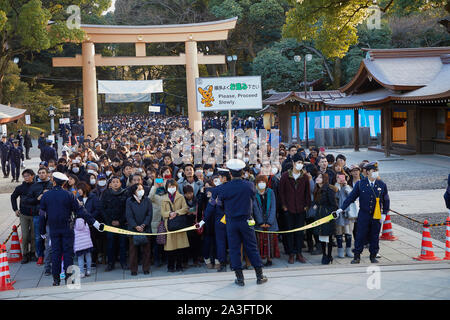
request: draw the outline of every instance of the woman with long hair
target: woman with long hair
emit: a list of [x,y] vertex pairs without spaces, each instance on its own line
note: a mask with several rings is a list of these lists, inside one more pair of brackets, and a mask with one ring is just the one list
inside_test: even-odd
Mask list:
[[[337,188],[329,183],[329,177],[327,173],[319,173],[315,180],[316,184],[314,192],[314,208],[317,209],[317,220],[327,216],[332,212],[338,209],[336,196]],[[335,221],[331,220],[330,222],[317,226],[314,230],[318,233],[322,248],[322,264],[328,264],[333,262],[332,254],[332,243],[331,238],[335,233]]]

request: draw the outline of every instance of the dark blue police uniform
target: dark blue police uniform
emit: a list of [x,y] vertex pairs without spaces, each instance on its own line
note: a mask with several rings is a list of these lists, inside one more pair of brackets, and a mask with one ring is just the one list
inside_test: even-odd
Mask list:
[[374,186],[372,187],[368,178],[364,178],[356,183],[352,191],[348,197],[344,202],[341,209],[344,210],[359,197],[360,209],[358,214],[354,253],[360,255],[367,240],[369,241],[369,250],[371,257],[375,257],[379,250],[379,236],[381,225],[380,219],[373,219],[376,203],[376,197],[380,198],[380,205],[381,213],[385,215],[389,212],[390,205],[390,201],[386,184],[380,180],[374,180]]
[[14,180],[18,181],[20,174],[20,163],[21,159],[23,162],[24,158],[23,151],[22,147],[18,146],[17,148],[12,145],[9,150],[8,159],[10,164],[12,177]]
[[248,224],[247,220],[251,219],[252,206],[255,198],[255,186],[251,182],[238,178],[217,187],[217,199],[223,203],[226,220],[226,228],[231,261],[231,266],[232,270],[242,270],[241,255],[241,244],[243,244],[244,249],[253,267],[260,268],[263,266],[258,250],[254,228]]
[[52,147],[47,145],[43,148],[41,156],[42,157],[42,161],[46,161],[48,162],[52,159],[56,161],[57,159],[57,153],[55,149]]
[[[64,271],[67,272],[67,268],[73,264],[73,255],[74,235],[73,226],[71,226],[72,218],[72,212],[74,212],[77,218],[82,218],[90,225],[94,224],[95,219],[85,211],[84,207],[80,205],[78,201],[72,193],[64,189],[60,186],[55,186],[54,188],[43,194],[40,203],[40,209],[46,212],[47,216],[47,220],[50,230],[50,235],[52,250],[52,272],[54,279],[59,278],[61,271],[61,258],[63,255],[64,265]],[[45,230],[45,226],[41,226],[41,230]]]
[[226,265],[226,256],[227,258],[226,248],[227,240],[226,225],[220,221],[224,215],[223,204],[219,198],[217,192],[219,187],[211,189],[212,194],[210,199],[205,210],[204,216],[204,220],[210,222],[212,216],[214,225],[216,245],[216,252],[217,258],[222,265]]
[[9,163],[7,166],[8,160],[8,156],[11,145],[7,142],[0,141],[0,150],[1,160],[2,170],[5,178],[9,176],[10,168]]

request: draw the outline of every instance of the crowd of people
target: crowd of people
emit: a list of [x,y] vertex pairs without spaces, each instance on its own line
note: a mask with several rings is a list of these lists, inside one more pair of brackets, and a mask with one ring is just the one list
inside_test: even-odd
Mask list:
[[[207,223],[200,229],[163,236],[128,235],[99,231],[81,218],[73,219],[74,244],[73,253],[80,268],[82,277],[88,277],[97,264],[106,264],[106,271],[114,270],[118,260],[121,268],[137,276],[139,263],[144,274],[148,274],[152,265],[159,267],[166,265],[169,273],[205,264],[208,268],[226,272],[229,259],[226,226],[226,214],[219,203],[214,203],[214,191],[217,186],[228,183],[232,177],[223,164],[217,164],[210,158],[201,164],[187,163],[175,165],[171,152],[175,143],[169,139],[176,128],[187,128],[187,118],[136,115],[106,117],[99,120],[100,133],[97,138],[83,137],[81,132],[71,132],[68,127],[62,130],[63,146],[59,156],[53,140],[46,140],[43,132],[39,140],[41,159],[38,170],[26,169],[22,172],[23,181],[11,195],[12,209],[21,220],[23,264],[33,261],[45,266],[45,275],[51,275],[51,243],[48,236],[52,234],[46,213],[40,202],[44,194],[55,186],[52,177],[57,172],[65,175],[68,180],[62,187],[75,196],[79,203],[94,219],[107,225],[139,233],[158,233],[167,229],[168,221],[177,216],[186,215],[191,226],[203,220]],[[378,171],[376,165],[367,161],[357,164],[347,164],[345,155],[334,156],[323,149],[314,147],[307,149],[295,144],[288,146],[280,143],[278,164],[259,160],[253,164],[249,163],[249,146],[245,146],[243,179],[251,182],[256,190],[252,206],[252,217],[255,221],[255,230],[268,231],[291,230],[313,222],[339,209],[342,213],[338,219],[309,230],[283,234],[257,232],[258,252],[268,267],[285,252],[289,264],[307,262],[302,252],[307,251],[313,255],[322,255],[322,264],[332,263],[334,257],[355,259],[352,240],[356,231],[359,206],[349,196],[358,182]],[[3,150],[8,145],[9,159],[14,159],[21,143],[13,137],[11,143],[4,136],[0,145],[2,156],[2,168],[4,163]],[[237,124],[242,128],[258,128],[261,124],[260,119],[247,119]],[[211,126],[225,131],[222,117],[203,120]],[[383,214],[389,209],[387,190],[384,190]],[[244,249],[241,257],[245,268],[251,265]],[[11,171],[16,170],[13,176],[18,182],[18,169],[11,160]],[[378,250],[374,244],[370,250],[374,260]],[[337,253],[333,254],[333,247],[337,247]]]

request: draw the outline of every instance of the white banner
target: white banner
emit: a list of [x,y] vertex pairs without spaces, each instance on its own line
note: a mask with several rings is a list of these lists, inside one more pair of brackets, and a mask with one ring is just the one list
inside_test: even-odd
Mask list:
[[53,135],[48,135],[47,139],[51,140],[53,142],[51,143],[55,143],[55,136]]
[[70,118],[60,118],[59,121],[60,124],[70,124]]
[[7,126],[8,125],[4,124],[1,126],[2,130],[2,135],[5,135],[6,137],[7,133]]
[[261,76],[249,76],[247,77],[230,77],[208,78],[196,78],[197,111],[201,112],[210,111],[233,110],[241,110],[262,109],[262,95]]
[[25,115],[25,124],[30,125],[31,123],[31,119],[30,115]]
[[106,94],[105,97],[105,102],[108,103],[114,103],[135,102],[151,102],[151,94],[145,93],[141,94]]
[[160,112],[160,106],[149,106],[149,110],[147,111],[152,112]]
[[163,84],[162,80],[152,80],[130,81],[102,81],[98,80],[98,94],[139,94],[148,93],[146,94],[155,93],[159,93],[163,92]]

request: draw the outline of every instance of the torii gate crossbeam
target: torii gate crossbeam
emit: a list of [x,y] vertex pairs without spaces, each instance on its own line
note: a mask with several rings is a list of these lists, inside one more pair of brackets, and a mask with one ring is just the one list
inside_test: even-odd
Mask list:
[[[186,73],[189,123],[190,128],[196,131],[202,130],[201,113],[197,112],[196,104],[195,80],[199,75],[198,64],[225,64],[225,55],[204,55],[197,51],[197,41],[215,41],[228,39],[228,31],[234,29],[238,17],[234,18],[220,21],[193,24],[149,26],[116,26],[94,25],[81,25],[81,29],[85,32],[85,39],[82,43],[82,54],[74,57],[61,57],[53,58],[53,67],[82,67],[83,77],[84,136],[90,135],[95,139],[98,135],[97,91],[96,82],[96,66],[125,66],[148,65],[186,65]],[[185,54],[171,57],[150,57],[146,56],[145,44],[153,42],[185,42]],[[95,54],[95,43],[135,43],[136,56],[130,57],[104,57]]]

